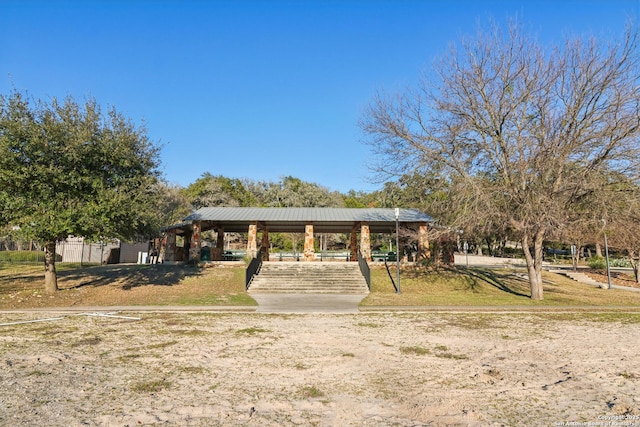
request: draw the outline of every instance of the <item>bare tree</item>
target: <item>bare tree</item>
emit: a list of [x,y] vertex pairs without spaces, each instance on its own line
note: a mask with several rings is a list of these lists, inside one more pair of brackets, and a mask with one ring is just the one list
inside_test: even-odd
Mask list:
[[601,226],[599,231],[607,233],[610,246],[626,254],[633,270],[636,282],[640,283],[639,267],[640,253],[640,187],[629,184],[621,188],[625,196],[606,204],[602,221]]
[[638,34],[632,26],[628,28],[619,42],[606,44],[594,39],[568,38],[563,45],[545,50],[518,23],[510,23],[505,30],[494,24],[488,31],[479,30],[475,38],[465,39],[434,66],[433,77],[424,76],[416,87],[394,96],[378,95],[360,123],[380,161],[375,167],[379,173],[400,176],[410,169],[439,174],[445,183],[452,214],[451,226],[469,226],[479,222],[490,228],[507,229],[521,241],[527,263],[532,299],[543,299],[541,271],[544,239],[566,225],[585,196],[613,190],[615,174],[633,179],[638,175],[638,138],[640,131],[638,72]]

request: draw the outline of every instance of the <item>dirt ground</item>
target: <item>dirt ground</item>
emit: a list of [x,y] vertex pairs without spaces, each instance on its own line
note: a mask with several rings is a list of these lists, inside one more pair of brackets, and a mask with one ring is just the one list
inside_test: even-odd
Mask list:
[[[640,285],[635,279],[631,273],[623,273],[612,271],[611,274],[611,283],[620,286],[640,288]],[[584,271],[589,277],[595,280],[606,284],[608,279],[606,271],[602,270],[589,269]]]
[[[617,425],[640,426],[640,368],[638,350],[640,339],[640,314],[528,313],[387,313],[280,315],[237,313],[198,314],[180,313],[120,313],[140,320],[82,314],[30,313],[0,313],[0,425],[23,426],[134,426],[141,425],[236,426],[382,426]],[[10,323],[52,317],[40,323]]]

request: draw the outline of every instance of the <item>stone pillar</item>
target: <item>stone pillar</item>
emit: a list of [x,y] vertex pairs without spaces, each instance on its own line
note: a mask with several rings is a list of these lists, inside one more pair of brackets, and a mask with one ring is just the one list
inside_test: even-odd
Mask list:
[[189,252],[188,259],[189,261],[193,260],[197,262],[201,261],[200,260],[201,248],[201,221],[196,221],[192,224],[193,230],[189,248]]
[[354,224],[350,233],[350,242],[349,247],[350,257],[350,261],[357,261],[357,248],[358,250],[357,241],[357,232],[358,224]]
[[183,237],[183,246],[180,251],[180,254],[176,256],[176,260],[179,261],[188,261],[192,235],[192,231],[190,230],[185,230]]
[[421,261],[419,260],[427,259],[431,257],[428,238],[428,227],[426,223],[420,223],[418,226],[418,236],[417,241],[418,239],[417,248],[418,252],[416,257],[416,261]]
[[249,227],[248,232],[247,255],[253,258],[257,257],[257,223],[255,224],[250,224]]
[[219,261],[223,259],[224,247],[224,228],[220,227],[215,231],[217,232],[216,247],[212,249],[211,255],[211,259],[214,260]]
[[269,259],[269,235],[268,230],[266,226],[263,226],[262,236],[261,249],[262,257],[262,261],[268,261]]
[[304,261],[312,261],[315,259],[314,240],[313,224],[306,224],[305,228],[304,249]]
[[372,261],[371,254],[370,229],[368,223],[364,222],[361,223],[360,240],[360,251],[364,259],[368,261]]
[[173,262],[177,261],[176,258],[176,230],[171,230],[166,233],[161,250],[160,257],[161,255],[162,262],[168,261],[169,262]]

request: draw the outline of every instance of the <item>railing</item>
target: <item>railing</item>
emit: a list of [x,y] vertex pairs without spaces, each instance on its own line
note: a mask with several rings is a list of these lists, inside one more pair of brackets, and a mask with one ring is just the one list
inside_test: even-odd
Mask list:
[[358,250],[358,264],[361,272],[364,277],[366,282],[369,289],[370,291],[371,287],[371,278],[370,269],[366,260]]
[[390,279],[393,286],[396,292],[398,292],[398,285],[396,284],[394,279],[390,271],[389,266],[387,262],[387,258],[385,258],[384,261],[385,266]]
[[245,276],[245,289],[249,289],[250,284],[253,278],[259,271],[261,267],[262,263],[262,253],[258,252],[256,256],[250,262],[246,269]]

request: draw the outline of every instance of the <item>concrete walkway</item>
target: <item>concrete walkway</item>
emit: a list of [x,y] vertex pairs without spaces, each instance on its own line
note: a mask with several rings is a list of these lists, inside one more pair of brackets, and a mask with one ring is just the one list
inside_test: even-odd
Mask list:
[[27,309],[0,310],[0,316],[10,314],[41,313],[48,316],[103,315],[113,314],[117,315],[124,314],[128,315],[142,313],[247,313],[288,313],[292,314],[341,313],[350,314],[367,313],[420,312],[429,313],[493,313],[498,314],[523,313],[640,313],[640,306],[369,306],[355,307],[346,305],[342,306],[335,306],[336,300],[332,300],[330,306],[297,305],[293,307],[284,307],[276,301],[269,309],[266,305],[260,310],[255,306],[250,307],[230,306],[120,306],[98,307],[77,307],[73,308],[59,307]]
[[358,305],[366,295],[360,294],[356,295],[336,294],[271,294],[266,293],[262,294],[250,294],[259,303],[256,312],[261,313],[313,313],[317,312],[328,313],[359,313]]
[[0,314],[34,312],[67,314],[121,312],[212,312],[267,313],[359,313],[359,304],[366,295],[362,294],[355,295],[339,294],[265,294],[251,294],[259,305],[255,306],[113,306],[55,307],[6,310],[0,310]]

